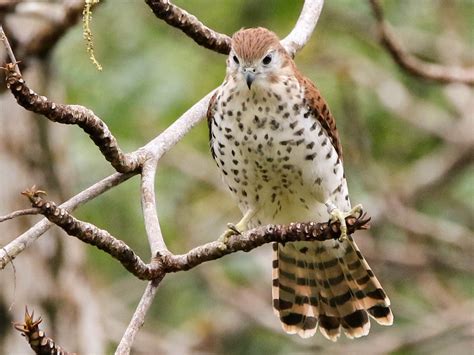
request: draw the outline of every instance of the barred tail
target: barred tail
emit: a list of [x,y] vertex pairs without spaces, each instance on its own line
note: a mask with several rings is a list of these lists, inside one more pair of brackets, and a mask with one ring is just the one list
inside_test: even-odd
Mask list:
[[331,341],[336,341],[342,329],[348,338],[357,338],[368,334],[370,327],[369,316],[375,319],[380,325],[391,325],[393,321],[393,316],[389,307],[391,303],[350,235],[348,239],[342,242],[336,241],[314,242],[299,242],[273,245],[274,254],[272,275],[273,279],[272,293],[274,310],[282,323],[283,328],[287,333],[299,335],[304,338],[312,336],[316,333],[318,326],[322,334]]

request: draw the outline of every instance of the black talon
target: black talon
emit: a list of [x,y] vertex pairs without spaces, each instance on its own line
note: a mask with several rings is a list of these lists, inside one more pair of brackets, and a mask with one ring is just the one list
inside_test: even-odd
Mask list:
[[236,235],[241,235],[241,233],[234,224],[230,223],[227,224],[228,229],[232,230]]

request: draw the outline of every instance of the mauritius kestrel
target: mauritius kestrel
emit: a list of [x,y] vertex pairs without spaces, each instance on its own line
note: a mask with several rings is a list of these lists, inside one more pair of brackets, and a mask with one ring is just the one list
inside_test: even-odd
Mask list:
[[301,74],[275,34],[265,28],[251,28],[237,31],[232,38],[225,79],[212,98],[208,110],[211,151],[224,180],[243,214],[243,219],[233,228],[241,231],[260,225],[311,221],[322,222],[334,217],[343,223],[341,237],[337,240],[273,244],[273,306],[286,332],[306,338],[315,334],[318,327],[325,338],[336,341],[342,329],[348,338],[356,338],[368,334],[370,326],[369,316],[382,325],[391,325],[393,321],[389,300],[345,226],[344,217],[356,211],[351,206],[343,165],[342,150],[334,118],[319,91],[312,82]]

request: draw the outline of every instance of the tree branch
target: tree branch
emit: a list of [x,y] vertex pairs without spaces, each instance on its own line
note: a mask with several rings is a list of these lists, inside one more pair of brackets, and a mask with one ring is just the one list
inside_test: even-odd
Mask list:
[[[20,76],[21,74],[18,64],[11,46],[7,36],[6,35],[2,26],[1,24],[0,26],[0,39],[4,44],[5,50],[6,48],[7,55],[13,65],[12,69],[16,71]],[[7,67],[3,69],[7,70]]]
[[3,222],[7,220],[13,219],[20,216],[30,215],[34,215],[39,213],[39,210],[36,208],[29,208],[31,209],[18,210],[4,216],[0,216],[0,222]]
[[133,171],[139,168],[141,163],[138,154],[124,154],[118,145],[116,138],[112,134],[105,123],[90,110],[80,105],[71,105],[57,104],[51,101],[44,96],[40,96],[27,86],[20,74],[15,71],[13,64],[6,64],[6,77],[7,85],[19,104],[28,110],[42,115],[52,121],[64,124],[75,124],[82,128],[89,135],[93,142],[97,145],[104,156],[118,172],[125,173]]
[[[64,204],[58,207],[54,203],[42,199],[40,191],[33,189],[23,192],[48,220],[42,221],[7,246],[0,258],[2,269],[11,259],[2,260],[8,255],[16,256],[50,227],[53,222],[64,229],[67,233],[103,250],[121,262],[125,268],[141,279],[151,280],[117,350],[118,354],[129,353],[133,340],[141,325],[155,295],[158,285],[166,273],[188,270],[206,261],[213,260],[237,251],[249,251],[268,242],[281,242],[323,240],[336,238],[340,235],[339,223],[298,223],[287,226],[279,225],[270,225],[254,229],[240,235],[234,235],[224,244],[220,242],[212,242],[195,248],[183,255],[174,255],[167,251],[161,232],[156,207],[154,180],[158,160],[191,129],[205,117],[212,92],[198,102],[160,135],[141,148],[130,154],[124,154],[118,146],[117,142],[106,126],[93,112],[82,106],[56,104],[44,97],[38,95],[27,87],[20,74],[14,73],[12,65],[7,65],[7,84],[20,105],[31,111],[44,115],[52,121],[68,124],[76,124],[86,131],[108,161],[120,172],[128,172],[128,174],[116,174],[102,181],[110,180],[113,185],[103,187],[104,191],[82,197],[84,201],[95,197],[109,188],[140,172],[142,176],[142,207],[151,250],[154,257],[150,264],[145,264],[124,242],[117,239],[105,231],[89,223],[78,220],[68,213],[78,205],[77,201]],[[173,26],[179,28],[199,44],[217,52],[227,54],[230,49],[230,38],[206,27],[198,19],[166,0],[145,0],[157,16]],[[303,47],[313,31],[321,11],[322,0],[306,0],[305,4],[295,29],[282,42],[291,55]],[[369,220],[364,214],[346,219],[350,232],[367,228]]]
[[[59,207],[53,202],[44,200],[41,196],[45,193],[33,187],[21,193],[28,197],[33,207],[40,209],[42,214],[50,221],[62,228],[68,234],[75,237],[88,244],[95,246],[109,254],[116,259],[130,272],[140,279],[151,280],[162,277],[163,273],[175,272],[189,270],[204,262],[217,259],[229,254],[239,251],[247,252],[258,247],[271,242],[285,243],[299,241],[321,241],[335,239],[340,236],[340,223],[336,221],[330,221],[322,223],[292,223],[288,225],[270,225],[257,227],[241,234],[231,236],[225,244],[219,241],[214,241],[197,247],[182,255],[174,255],[168,252],[157,254],[150,264],[145,264],[135,253],[131,248],[122,241],[114,237],[108,232],[89,223],[81,221],[70,215],[66,209]],[[351,216],[346,218],[348,233],[351,234],[360,229],[368,229],[370,220],[365,213],[361,213],[356,216]]]
[[[206,26],[191,14],[173,4],[168,0],[145,0],[156,16],[170,25],[179,29],[201,46],[222,54],[227,54],[230,52],[231,40],[229,36],[215,31]],[[288,36],[281,41],[282,45],[288,52],[293,57],[297,51],[303,48],[309,39],[317,23],[323,6],[324,0],[305,0],[303,8],[295,26]]]
[[[291,223],[288,225],[276,225],[272,224],[251,229],[238,235],[231,236],[225,244],[218,241],[214,241],[192,249],[184,255],[162,255],[161,258],[167,273],[172,272],[185,271],[195,267],[204,262],[214,260],[235,252],[240,251],[248,252],[265,244],[273,242],[285,244],[289,242],[304,241],[321,241],[337,239],[340,235],[340,225],[338,221],[330,221],[319,223],[312,222],[298,223]],[[370,218],[364,212],[356,216],[351,216],[346,218],[346,222],[348,229],[348,233],[351,234],[360,229],[364,230],[369,228],[369,224]]]
[[311,36],[318,21],[321,13],[324,2],[324,0],[305,0],[303,8],[295,26],[288,36],[280,42],[283,46],[292,57],[300,50],[303,48]]
[[428,63],[421,60],[408,53],[404,48],[391,29],[389,25],[385,20],[383,10],[379,0],[369,0],[376,21],[382,44],[387,50],[398,65],[407,72],[418,77],[425,79],[444,83],[455,82],[459,82],[471,85],[474,85],[474,68],[450,67],[437,64]]
[[155,190],[154,186],[155,182],[155,177],[157,164],[155,159],[149,159],[144,164],[141,177],[141,201],[143,214],[145,223],[145,227],[152,255],[156,255],[157,251],[166,251],[168,250],[164,241],[162,234],[158,217],[156,205]]
[[157,279],[153,280],[149,282],[141,299],[132,317],[132,319],[123,336],[116,350],[115,355],[125,355],[130,353],[133,344],[136,336],[138,332],[143,325],[144,324],[144,320],[149,309],[152,304],[158,290],[158,286],[164,277],[164,273],[163,276]]
[[[13,36],[13,31],[9,31],[9,23],[5,21],[5,31],[9,34],[13,50],[21,60],[21,66],[23,70],[28,66],[30,58],[46,56],[63,36],[67,30],[75,24],[80,17],[83,7],[83,0],[69,0],[56,5],[50,4],[41,4],[47,6],[61,6],[62,10],[61,16],[50,20],[49,26],[44,26],[33,36],[27,41],[21,41]],[[8,10],[15,9],[14,13],[25,15],[36,3],[17,0],[8,0],[6,5],[0,4],[0,12]],[[7,55],[12,63],[17,63],[12,57],[9,52]],[[5,62],[4,58],[0,58],[0,62]],[[0,92],[3,92],[4,87],[0,87]],[[0,13],[0,22],[2,22],[2,14]],[[57,13],[50,10],[49,13]]]
[[224,34],[219,33],[207,27],[194,16],[184,10],[173,4],[168,0],[144,0],[158,18],[163,20],[168,24],[179,29],[201,46],[216,52],[223,54],[228,54],[230,50],[230,37]]
[[[6,265],[27,248],[37,239],[47,231],[53,224],[46,219],[43,219],[32,227],[27,231],[12,241],[4,247],[0,249],[0,270],[4,269]],[[72,211],[81,205],[91,200],[112,188],[127,180],[136,174],[136,172],[126,174],[116,173],[98,182],[74,196],[59,206],[60,207],[68,211]]]
[[14,323],[14,328],[19,331],[27,340],[30,346],[35,352],[37,354],[60,354],[64,355],[73,354],[68,352],[63,349],[52,339],[46,336],[44,331],[40,330],[39,325],[42,321],[41,317],[35,320],[34,317],[34,310],[31,314],[28,312],[28,308],[25,307],[24,323]]
[[[210,98],[214,94],[211,92],[193,106],[156,138],[146,145],[143,149],[147,151],[148,157],[143,166],[142,173],[142,207],[145,221],[145,225],[152,255],[157,255],[157,252],[167,250],[162,236],[156,209],[154,181],[158,160],[169,150],[188,132],[199,122],[205,117]],[[154,299],[157,289],[162,279],[161,276],[149,283],[135,312],[123,336],[117,349],[117,354],[129,354],[134,339],[143,322],[149,307]]]
[[114,237],[107,231],[99,228],[92,224],[78,220],[69,214],[67,210],[59,207],[53,202],[44,200],[41,196],[45,191],[37,190],[35,186],[22,192],[22,194],[29,198],[33,206],[40,209],[42,214],[51,222],[59,226],[70,235],[76,237],[86,243],[105,251],[120,262],[125,268],[139,278],[149,280],[156,278],[160,275],[160,270],[156,267],[156,263],[152,265],[146,265],[132,249],[122,241]]
[[[180,140],[198,123],[205,117],[209,100],[213,93],[211,92],[193,106],[157,137],[151,141],[144,147],[139,149],[143,155],[150,154],[154,156],[158,159],[175,145]],[[28,247],[51,227],[52,223],[44,219],[1,249],[0,250],[0,270],[4,268],[7,264]],[[113,187],[127,180],[138,173],[138,170],[127,174],[116,173],[98,182],[70,199],[60,206],[71,211],[80,205],[98,196]]]
[[178,119],[166,129],[158,136],[144,146],[142,150],[153,157],[157,161],[189,132],[193,128],[202,120],[206,117],[207,109],[208,108],[210,99],[215,91],[213,90],[190,108]]

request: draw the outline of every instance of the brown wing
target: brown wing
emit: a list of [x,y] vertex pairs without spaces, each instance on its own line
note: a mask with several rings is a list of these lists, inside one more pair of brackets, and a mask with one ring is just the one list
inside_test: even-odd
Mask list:
[[215,153],[212,144],[213,135],[212,130],[212,121],[214,120],[214,116],[216,107],[217,99],[217,91],[211,98],[209,102],[209,104],[207,112],[207,121],[209,132],[209,140],[211,153],[214,160],[215,160]]
[[336,126],[335,118],[330,111],[327,104],[314,84],[307,78],[298,73],[297,76],[299,82],[305,89],[305,95],[306,103],[323,128],[326,132],[340,159],[342,162],[342,148]]

